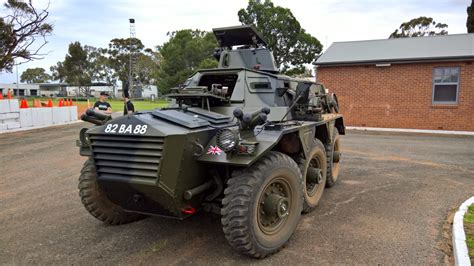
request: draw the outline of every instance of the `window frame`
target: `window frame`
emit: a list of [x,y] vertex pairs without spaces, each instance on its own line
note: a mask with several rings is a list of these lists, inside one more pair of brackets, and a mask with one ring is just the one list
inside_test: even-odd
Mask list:
[[[460,78],[461,80],[461,67],[457,66],[441,66],[439,67],[434,67],[432,73],[432,104],[435,105],[457,105],[459,102]],[[435,101],[435,89],[436,85],[456,85],[456,97],[455,101]],[[436,76],[435,73],[437,69],[457,69],[458,71],[458,77],[457,82],[450,82],[442,83],[444,82],[436,83],[435,80]]]

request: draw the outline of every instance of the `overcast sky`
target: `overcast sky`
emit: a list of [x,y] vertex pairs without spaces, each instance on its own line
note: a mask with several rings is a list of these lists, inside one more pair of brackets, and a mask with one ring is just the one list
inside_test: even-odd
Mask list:
[[[50,0],[50,20],[54,25],[53,35],[48,38],[49,43],[41,50],[49,54],[43,59],[18,66],[20,76],[25,68],[42,67],[49,71],[49,67],[59,61],[64,59],[69,43],[76,41],[97,47],[106,47],[112,38],[127,38],[129,34],[129,18],[136,18],[136,35],[148,47],[154,47],[168,40],[167,32],[182,29],[193,29],[210,30],[215,27],[240,25],[237,15],[238,10],[247,6],[247,0],[193,0],[154,1],[150,0]],[[403,22],[419,16],[428,16],[449,25],[448,34],[466,33],[466,8],[472,0],[432,0],[428,1],[404,0],[391,1],[377,0],[273,0],[276,4],[290,9],[306,31],[319,39],[326,49],[332,42],[375,39],[385,39]],[[0,83],[8,83],[17,81],[15,73],[0,73]],[[35,5],[44,7],[48,0],[32,0]],[[0,15],[4,16],[5,10],[0,8]]]

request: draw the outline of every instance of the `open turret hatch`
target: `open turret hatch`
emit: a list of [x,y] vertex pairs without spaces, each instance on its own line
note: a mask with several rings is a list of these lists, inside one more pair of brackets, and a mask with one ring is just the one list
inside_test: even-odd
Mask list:
[[267,43],[254,27],[249,25],[241,25],[243,26],[238,26],[218,28],[212,29],[221,47],[230,47],[240,45],[256,45],[261,44],[267,47]]

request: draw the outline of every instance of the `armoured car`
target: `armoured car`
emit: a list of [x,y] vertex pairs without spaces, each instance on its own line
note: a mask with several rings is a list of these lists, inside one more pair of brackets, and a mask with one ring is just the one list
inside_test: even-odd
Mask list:
[[327,92],[324,86],[309,80],[292,78],[279,73],[272,54],[262,36],[251,25],[213,29],[219,44],[215,56],[219,63],[216,69],[198,70],[183,84],[168,95],[174,102],[169,107],[138,112],[113,119],[108,115],[90,109],[81,118],[96,125],[80,131],[78,143],[80,154],[87,157],[79,178],[79,194],[85,208],[96,218],[106,223],[116,225],[132,222],[150,215],[185,219],[200,211],[220,214],[224,234],[230,245],[238,252],[256,258],[263,258],[280,250],[293,234],[302,213],[310,212],[317,206],[325,188],[333,186],[338,178],[341,154],[339,136],[346,132],[336,96]]

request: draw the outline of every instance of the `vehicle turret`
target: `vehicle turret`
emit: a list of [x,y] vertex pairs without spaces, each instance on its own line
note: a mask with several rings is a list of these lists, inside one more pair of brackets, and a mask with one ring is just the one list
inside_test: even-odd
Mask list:
[[263,38],[256,30],[253,26],[244,25],[242,26],[219,28],[212,29],[220,46],[215,56],[219,61],[218,68],[222,69],[231,68],[247,68],[270,72],[271,73],[278,73],[278,69],[275,62],[273,55],[269,48],[267,48],[267,43]]

